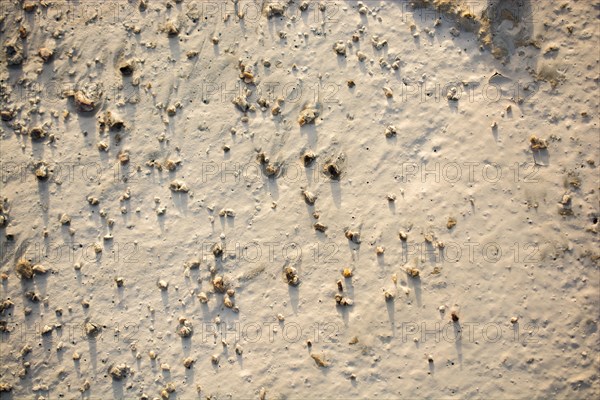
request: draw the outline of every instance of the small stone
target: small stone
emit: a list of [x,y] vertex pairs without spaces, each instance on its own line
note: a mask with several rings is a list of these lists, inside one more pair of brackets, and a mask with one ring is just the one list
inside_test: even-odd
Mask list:
[[212,252],[215,257],[221,257],[223,254],[223,247],[221,243],[215,243],[212,248]]
[[169,20],[165,25],[165,31],[167,32],[168,36],[173,37],[178,35],[179,33],[179,29],[174,21]]
[[23,9],[24,11],[29,13],[34,11],[37,5],[36,4],[34,1],[25,1],[23,5]]
[[307,151],[302,157],[303,161],[305,167],[309,167],[312,165],[316,158],[316,154],[311,151]]
[[130,371],[130,369],[127,365],[123,364],[118,364],[120,365],[114,365],[110,367],[109,368],[108,372],[114,380],[120,380],[126,377]]
[[32,265],[28,260],[24,259],[21,259],[17,262],[16,267],[16,272],[22,280],[23,279],[32,279],[33,277],[33,269]]
[[67,225],[71,223],[71,220],[70,216],[66,214],[62,214],[59,221],[62,225]]
[[54,54],[53,50],[43,47],[44,48],[40,48],[38,53],[40,57],[44,62],[48,62],[53,55]]
[[346,55],[346,51],[347,51],[345,42],[341,40],[339,40],[333,45],[333,49],[336,54],[344,56]]
[[533,135],[530,138],[530,148],[534,151],[539,151],[545,149],[547,149],[548,145],[547,141],[544,139],[538,138],[537,136]]
[[227,291],[226,290],[224,280],[222,276],[218,276],[214,278],[212,282],[214,290],[219,293],[223,293]]
[[47,132],[45,131],[43,127],[35,127],[31,129],[30,128],[29,135],[33,142],[34,141],[40,141],[44,140],[47,136]]
[[325,232],[328,228],[327,226],[320,222],[316,222],[313,226],[315,230],[322,232]]
[[89,322],[85,322],[84,328],[86,335],[91,337],[95,336],[100,332],[101,328],[100,326],[94,323]]
[[226,208],[219,210],[219,216],[223,217],[227,217],[231,218],[235,217],[235,213],[233,209]]
[[14,304],[11,300],[7,299],[1,302],[0,303],[0,313],[1,313],[10,308],[14,306]]
[[42,299],[40,295],[37,293],[33,291],[29,291],[25,293],[25,297],[29,299],[32,302],[37,303],[41,302]]
[[186,338],[191,336],[193,332],[193,328],[191,322],[188,320],[184,318],[180,318],[179,325],[177,332],[178,335],[183,338]]
[[457,322],[459,321],[459,317],[457,312],[456,311],[452,311],[451,314],[451,318],[453,322]]
[[460,99],[460,95],[458,89],[455,87],[451,87],[446,94],[447,100],[452,101],[457,101]]
[[324,166],[323,170],[325,174],[329,176],[332,180],[340,180],[342,174],[342,170],[340,166],[335,162],[329,162]]
[[319,116],[320,112],[317,108],[313,107],[305,107],[300,113],[298,120],[299,125],[301,126],[309,124],[314,124]]
[[451,217],[450,216],[447,222],[447,229],[451,229],[457,224],[457,220],[455,218]]
[[126,61],[121,62],[118,68],[122,75],[127,76],[129,76],[133,74],[135,67],[134,61],[128,60]]
[[81,393],[85,392],[90,389],[91,385],[89,381],[89,380],[86,379],[83,383],[79,390]]
[[329,362],[328,364],[323,357],[317,354],[311,354],[311,357],[319,367],[327,367],[329,366]]
[[408,267],[407,269],[406,267],[406,272],[410,277],[414,278],[418,278],[420,275],[420,270],[416,268],[412,267]]
[[351,306],[353,305],[353,301],[352,300],[345,297],[340,294],[336,294],[334,297],[337,305],[344,306]]
[[360,244],[361,243],[360,234],[359,232],[347,229],[345,232],[345,237],[349,240],[356,244]]
[[313,206],[317,198],[316,195],[311,192],[305,190],[305,191],[302,192],[303,195],[306,203]]
[[273,3],[267,5],[265,11],[268,19],[279,16],[283,16],[286,8],[284,4],[282,3],[277,3],[273,2]]
[[175,180],[171,182],[169,186],[170,190],[171,190],[175,192],[180,192],[187,193],[189,190],[188,186],[183,181],[177,180]]
[[101,141],[97,143],[97,146],[98,150],[103,151],[108,151],[109,146],[107,142],[105,141]]
[[243,353],[243,349],[238,342],[235,347],[235,351],[237,355],[242,355]]
[[165,290],[167,289],[169,285],[168,282],[162,279],[160,279],[159,281],[158,279],[157,285],[161,290]]
[[14,111],[10,110],[2,110],[0,113],[0,117],[2,121],[9,121],[13,119],[15,115]]
[[397,130],[394,125],[389,125],[385,130],[385,134],[386,138],[391,138],[396,136],[397,134]]
[[121,165],[124,165],[130,162],[130,156],[129,151],[125,150],[119,152],[118,158]]
[[89,112],[93,111],[96,107],[100,96],[99,93],[97,96],[93,96],[88,95],[82,91],[76,91],[73,95],[75,105],[78,111],[83,112]]
[[200,303],[204,304],[208,303],[208,299],[209,300],[205,292],[200,292],[197,296],[198,300],[199,298]]
[[41,264],[37,264],[32,267],[34,274],[41,275],[46,274],[48,271],[48,269],[42,265]]
[[300,283],[299,280],[298,273],[296,269],[296,268],[287,266],[284,270],[285,276],[287,283],[291,286],[296,286]]
[[6,55],[6,60],[8,65],[21,65],[24,60],[23,48],[21,42],[16,37],[5,42],[4,48]]
[[320,222],[317,222],[313,225],[315,229],[316,230],[320,232],[325,232],[327,230],[327,226]]

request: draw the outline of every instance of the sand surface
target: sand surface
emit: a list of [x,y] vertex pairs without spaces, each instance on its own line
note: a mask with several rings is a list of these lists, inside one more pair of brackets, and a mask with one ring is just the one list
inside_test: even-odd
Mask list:
[[106,1],[0,0],[0,140],[1,172],[0,399],[213,398],[307,399],[322,398],[590,399],[600,395],[598,322],[600,308],[598,80],[599,4],[593,1],[414,1]]

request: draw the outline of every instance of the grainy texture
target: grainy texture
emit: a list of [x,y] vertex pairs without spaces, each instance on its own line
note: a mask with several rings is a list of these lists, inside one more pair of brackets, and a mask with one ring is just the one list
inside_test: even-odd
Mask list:
[[345,1],[155,0],[77,1],[0,0],[0,102],[0,399],[43,398],[220,398],[461,398],[600,398],[599,363],[598,128],[598,5],[590,1]]

